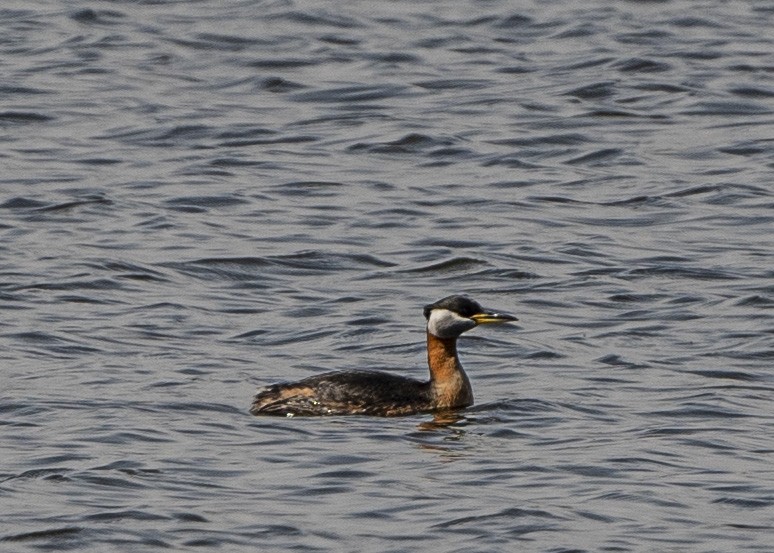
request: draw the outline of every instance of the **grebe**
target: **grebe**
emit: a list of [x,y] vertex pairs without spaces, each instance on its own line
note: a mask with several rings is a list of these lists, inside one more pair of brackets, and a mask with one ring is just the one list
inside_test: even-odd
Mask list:
[[473,404],[472,388],[458,358],[456,346],[457,338],[463,333],[481,324],[500,323],[519,320],[512,316],[485,309],[467,296],[453,295],[426,306],[423,312],[427,322],[427,346],[430,381],[422,381],[383,372],[362,370],[330,372],[306,378],[297,382],[275,384],[259,389],[253,401],[250,411],[253,415],[298,416],[348,415],[394,416],[467,407]]

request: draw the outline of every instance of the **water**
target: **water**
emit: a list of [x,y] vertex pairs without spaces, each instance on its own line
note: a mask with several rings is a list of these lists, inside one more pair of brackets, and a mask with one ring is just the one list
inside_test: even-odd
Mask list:
[[[640,2],[295,2],[4,2],[0,12],[2,167],[0,179],[0,445],[0,551],[321,551],[768,552],[774,550],[773,245],[774,10],[765,2],[678,1]],[[520,317],[518,326],[476,329],[460,341],[461,356],[473,383],[477,404],[454,419],[406,418],[257,419],[246,413],[256,386],[333,369],[374,368],[425,375],[422,305],[456,291]]]

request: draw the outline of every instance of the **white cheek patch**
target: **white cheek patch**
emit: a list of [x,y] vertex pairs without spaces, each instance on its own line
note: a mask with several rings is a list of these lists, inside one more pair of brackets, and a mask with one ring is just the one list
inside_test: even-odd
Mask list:
[[443,309],[435,309],[431,311],[427,326],[427,330],[432,334],[440,338],[446,338],[457,337],[463,332],[475,326],[475,322],[469,319],[463,317],[449,310]]

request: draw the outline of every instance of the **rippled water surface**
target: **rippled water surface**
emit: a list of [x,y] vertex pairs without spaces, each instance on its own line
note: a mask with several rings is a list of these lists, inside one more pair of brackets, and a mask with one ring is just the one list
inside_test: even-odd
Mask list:
[[[774,316],[774,79],[774,9],[758,1],[520,2],[143,1],[11,2],[0,6],[0,142],[0,445],[0,551],[317,551],[774,552]],[[259,419],[247,413],[255,387],[333,369],[376,368],[419,377],[426,375],[422,305],[457,291],[520,317],[517,326],[478,329],[462,338],[459,349],[475,390],[476,405],[454,417]]]

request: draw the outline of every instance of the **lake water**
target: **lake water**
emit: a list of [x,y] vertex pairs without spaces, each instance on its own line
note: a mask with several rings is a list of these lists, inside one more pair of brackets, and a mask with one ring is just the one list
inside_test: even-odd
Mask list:
[[[244,1],[10,2],[0,7],[0,168],[0,551],[139,551],[552,552],[774,552],[774,52],[774,8],[763,1],[515,2],[500,0],[420,2]],[[421,378],[426,374],[422,305],[456,292],[520,317],[516,325],[477,329],[461,338],[460,349],[477,401],[455,418],[254,418],[247,412],[256,387],[334,369],[375,368]]]

